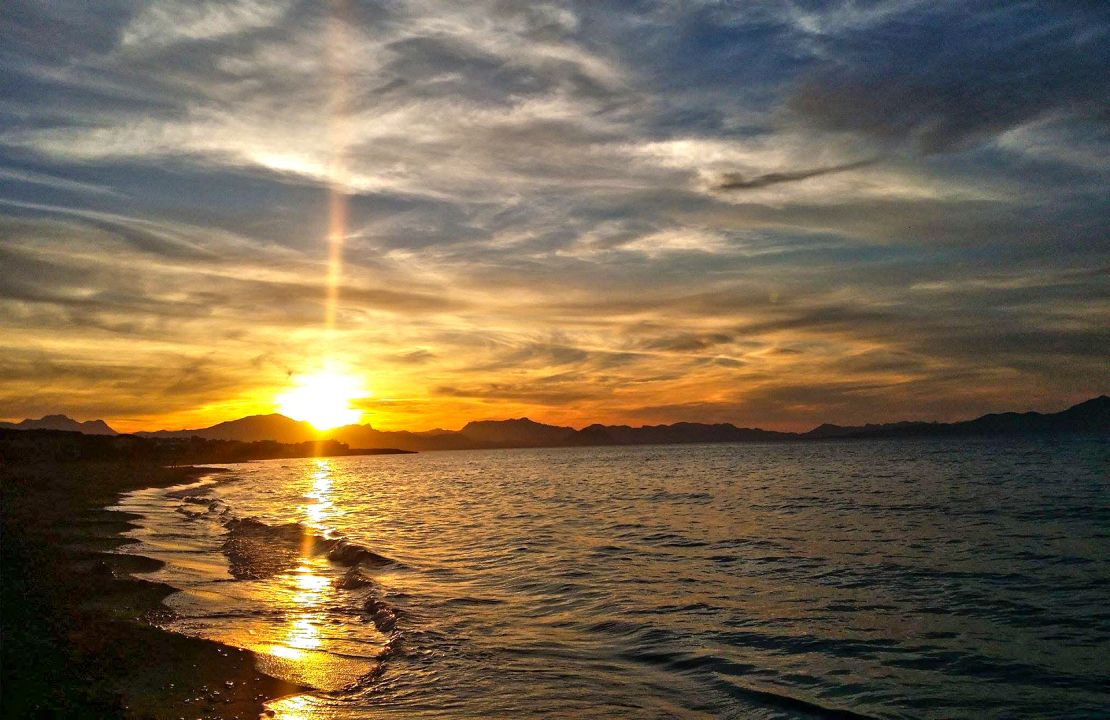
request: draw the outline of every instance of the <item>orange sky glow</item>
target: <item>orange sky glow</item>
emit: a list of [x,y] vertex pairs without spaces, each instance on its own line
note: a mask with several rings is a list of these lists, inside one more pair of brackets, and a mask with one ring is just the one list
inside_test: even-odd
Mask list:
[[[1110,299],[1105,148],[1094,129],[1104,116],[1104,74],[1085,75],[1099,38],[1085,33],[1016,68],[1003,52],[993,83],[968,89],[961,63],[929,62],[898,70],[879,44],[850,39],[891,19],[877,11],[778,13],[770,6],[715,4],[713,32],[671,8],[624,21],[589,4],[562,8],[481,3],[291,4],[278,2],[226,9],[219,4],[142,5],[120,15],[74,9],[72,22],[51,22],[52,43],[34,42],[38,30],[9,23],[4,63],[12,78],[0,126],[0,416],[11,421],[53,413],[107,421],[119,431],[198,428],[244,416],[277,412],[368,423],[379,429],[457,429],[470,420],[521,417],[563,425],[722,422],[769,429],[806,430],[818,424],[961,419],[992,411],[1061,408],[1107,391]],[[977,30],[954,19],[945,53],[974,53]],[[1069,63],[1077,68],[1065,78],[1027,76]]]

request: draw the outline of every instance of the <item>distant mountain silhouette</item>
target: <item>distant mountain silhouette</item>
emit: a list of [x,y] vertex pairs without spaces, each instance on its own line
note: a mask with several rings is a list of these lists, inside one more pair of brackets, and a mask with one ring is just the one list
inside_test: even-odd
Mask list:
[[364,448],[391,447],[417,451],[432,450],[449,450],[485,448],[494,446],[475,441],[457,431],[435,430],[421,432],[401,431],[383,431],[375,429],[369,425],[348,425],[329,431],[328,435],[353,447]]
[[[459,431],[435,430],[422,432],[378,430],[369,425],[350,425],[319,433],[309,424],[277,414],[252,416],[196,430],[142,432],[135,435],[154,438],[196,438],[245,442],[268,441],[300,443],[325,439],[335,440],[355,449],[395,448],[414,451],[530,447],[552,447],[773,441],[914,437],[946,437],[1083,433],[1110,433],[1110,397],[1102,395],[1058,413],[1044,414],[1036,412],[989,414],[973,420],[951,423],[908,421],[858,426],[822,425],[802,434],[738,427],[731,424],[679,423],[638,427],[594,424],[581,429],[538,423],[528,418],[471,421]],[[3,428],[30,429],[46,422],[71,424],[50,429],[78,430],[87,434],[116,434],[100,420],[82,424],[62,416],[49,416],[40,420],[26,420],[21,423],[0,423]]]
[[526,417],[520,419],[473,421],[467,423],[459,433],[476,442],[496,446],[537,447],[569,444],[569,440],[575,432],[574,428],[549,425],[533,421]]
[[115,435],[119,434],[102,420],[94,420],[82,422],[74,420],[65,415],[56,414],[45,416],[39,419],[25,419],[18,423],[0,422],[0,428],[22,430],[51,430],[74,431],[89,435]]
[[237,420],[223,422],[207,428],[194,430],[139,432],[134,434],[142,437],[163,438],[177,438],[196,437],[215,440],[234,440],[244,442],[250,442],[268,440],[283,443],[300,443],[319,439],[325,435],[316,430],[307,422],[297,421],[280,414],[248,416]]
[[635,427],[624,425],[617,426],[591,425],[575,433],[571,439],[573,445],[627,445],[773,441],[797,438],[797,434],[748,428],[740,428],[729,423],[711,424],[681,422],[670,425],[662,425]]
[[930,429],[939,429],[943,424],[935,422],[921,422],[902,421],[894,423],[878,424],[868,424],[861,426],[843,426],[826,423],[800,435],[806,438],[813,439],[830,439],[856,437],[904,432],[908,433],[915,429],[925,433]]
[[922,422],[906,422],[848,427],[826,424],[801,435],[805,438],[818,439],[841,438],[951,436],[1052,434],[1059,433],[1110,433],[1110,397],[1103,395],[1076,405],[1059,413],[1045,414],[1036,412],[988,414],[973,420],[950,423]]

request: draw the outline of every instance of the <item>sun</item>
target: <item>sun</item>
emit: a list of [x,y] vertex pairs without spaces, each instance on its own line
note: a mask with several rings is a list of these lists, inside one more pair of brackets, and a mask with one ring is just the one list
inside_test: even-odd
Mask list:
[[356,376],[328,371],[323,371],[314,374],[301,376],[295,380],[292,388],[274,397],[279,412],[295,420],[306,421],[319,430],[327,430],[343,425],[359,423],[363,412],[352,406],[352,402],[368,395],[361,379]]

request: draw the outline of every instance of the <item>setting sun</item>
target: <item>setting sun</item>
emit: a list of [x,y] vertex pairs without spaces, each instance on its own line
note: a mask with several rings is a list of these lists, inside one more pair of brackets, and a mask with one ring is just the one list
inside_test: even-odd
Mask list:
[[306,421],[319,430],[327,430],[343,425],[358,423],[363,415],[360,410],[351,406],[354,401],[368,394],[361,379],[352,375],[324,371],[315,374],[303,376],[294,381],[294,386],[274,399],[279,412],[296,420]]

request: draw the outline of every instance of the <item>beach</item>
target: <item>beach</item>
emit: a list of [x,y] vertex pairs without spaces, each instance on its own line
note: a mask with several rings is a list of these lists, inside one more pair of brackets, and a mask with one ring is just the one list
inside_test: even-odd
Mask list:
[[4,717],[85,718],[256,718],[263,710],[262,701],[298,691],[298,686],[258,673],[251,652],[162,630],[151,622],[165,619],[170,612],[161,602],[174,588],[130,577],[129,573],[155,570],[161,563],[139,556],[110,552],[128,541],[119,534],[132,527],[127,514],[105,510],[123,492],[145,487],[171,486],[214,472],[211,468],[178,467],[165,468],[150,464],[77,462],[0,465],[3,516],[2,591],[3,621],[2,660],[4,681],[0,712]]

